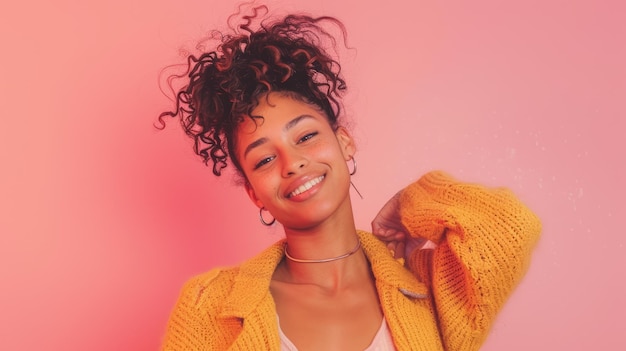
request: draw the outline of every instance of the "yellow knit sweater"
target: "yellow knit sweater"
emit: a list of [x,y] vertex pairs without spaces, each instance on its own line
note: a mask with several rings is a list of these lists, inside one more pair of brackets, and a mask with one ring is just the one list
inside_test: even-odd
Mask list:
[[[382,309],[398,350],[478,350],[485,339],[498,311],[526,271],[531,251],[539,236],[541,225],[537,217],[509,191],[503,188],[491,189],[479,185],[462,183],[441,172],[430,172],[401,192],[401,219],[411,235],[427,238],[437,244],[435,249],[418,250],[410,255],[405,265],[394,259],[383,244],[371,234],[358,231],[363,249],[371,264]],[[283,257],[284,241],[280,241],[238,267],[213,270],[193,278],[186,283],[170,318],[163,344],[163,350],[279,350],[276,309],[269,290],[270,279],[276,266]]]

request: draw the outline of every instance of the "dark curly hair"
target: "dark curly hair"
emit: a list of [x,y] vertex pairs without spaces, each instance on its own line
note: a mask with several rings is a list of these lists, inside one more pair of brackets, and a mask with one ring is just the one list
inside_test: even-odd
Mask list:
[[176,94],[175,109],[161,113],[158,119],[163,129],[166,117],[179,117],[185,133],[194,140],[194,151],[208,164],[212,161],[214,174],[220,176],[229,158],[241,175],[245,176],[235,154],[235,134],[238,124],[246,118],[259,118],[251,116],[251,111],[259,104],[259,99],[271,92],[280,92],[316,106],[325,114],[331,127],[336,128],[341,108],[341,96],[346,88],[345,79],[340,75],[341,65],[325,51],[324,47],[330,45],[334,48],[336,44],[334,37],[321,26],[325,21],[336,25],[345,40],[346,32],[342,23],[334,17],[312,17],[305,15],[289,15],[280,20],[268,23],[262,20],[258,30],[251,30],[251,23],[258,18],[259,9],[268,10],[264,5],[253,9],[252,15],[242,17],[244,22],[233,29],[234,34],[225,34],[215,31],[211,37],[220,41],[213,51],[202,53],[199,57],[188,55],[186,72],[182,75],[173,75],[169,79],[184,79],[185,84]]

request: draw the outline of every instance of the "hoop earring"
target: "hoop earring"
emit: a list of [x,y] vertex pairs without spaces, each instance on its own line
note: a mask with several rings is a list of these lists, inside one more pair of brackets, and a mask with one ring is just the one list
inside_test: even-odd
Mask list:
[[[354,157],[352,155],[350,158],[353,162],[353,170],[349,173],[351,177],[352,176],[357,173],[357,163]],[[350,182],[351,185],[354,189],[361,199],[363,199],[363,197],[352,181],[351,179]]]
[[357,163],[354,157],[352,155],[350,158],[353,162],[353,170],[349,173],[351,177],[352,176],[355,174],[356,174],[357,170]]
[[261,223],[266,226],[270,226],[274,224],[275,222],[275,218],[271,218],[273,219],[269,222],[266,222],[263,217],[263,212],[264,210],[268,211],[263,207],[261,208],[260,209],[259,215],[260,221]]

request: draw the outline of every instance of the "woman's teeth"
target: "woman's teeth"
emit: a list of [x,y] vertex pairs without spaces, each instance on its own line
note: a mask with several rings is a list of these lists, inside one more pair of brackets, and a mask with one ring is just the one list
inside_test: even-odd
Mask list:
[[320,176],[307,182],[300,186],[295,190],[293,192],[289,194],[289,198],[290,197],[296,196],[310,189],[315,185],[321,182],[324,178],[324,176]]

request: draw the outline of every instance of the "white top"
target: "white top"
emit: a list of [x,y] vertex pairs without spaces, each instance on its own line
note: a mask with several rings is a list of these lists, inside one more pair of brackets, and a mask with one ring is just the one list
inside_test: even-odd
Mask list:
[[[395,351],[395,349],[391,335],[386,322],[385,318],[383,318],[381,325],[371,343],[364,351]],[[296,347],[288,338],[284,333],[281,328],[278,322],[278,328],[280,340],[280,347],[281,351],[299,351]]]

